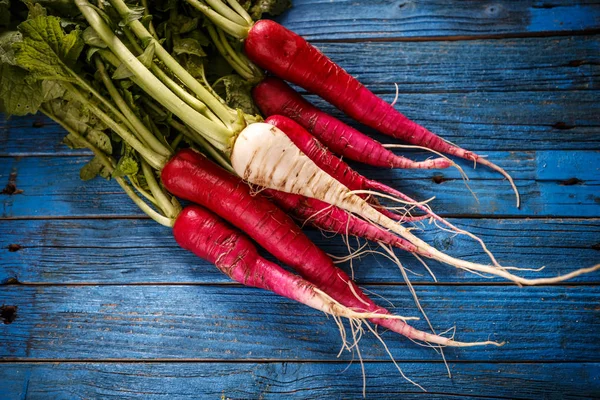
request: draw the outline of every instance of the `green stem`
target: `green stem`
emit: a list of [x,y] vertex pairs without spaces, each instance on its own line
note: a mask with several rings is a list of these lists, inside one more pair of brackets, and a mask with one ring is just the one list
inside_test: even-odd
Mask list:
[[133,148],[157,170],[161,170],[164,165],[167,161],[167,158],[157,153],[150,149],[140,141],[127,129],[122,125],[114,121],[110,116],[105,113],[97,106],[86,99],[84,95],[80,93],[78,89],[68,83],[64,83],[64,85],[75,98],[78,101],[88,108],[106,125],[116,133],[128,144]]
[[43,113],[57,123],[70,134],[77,138],[77,140],[90,150],[109,171],[112,174],[116,165],[116,163],[110,157],[89,141],[82,135],[65,122],[52,113],[53,112],[43,105],[38,109]]
[[210,156],[220,165],[225,169],[234,174],[236,174],[232,167],[230,162],[218,151],[208,142],[201,136],[195,134],[184,125],[172,119],[168,122],[173,128],[180,132],[196,144]]
[[174,217],[178,214],[180,210],[177,210],[171,202],[158,183],[154,174],[154,172],[145,161],[142,161],[142,169],[147,183],[151,193],[157,201],[160,209],[169,217]]
[[207,17],[215,24],[228,33],[233,36],[241,40],[245,39],[248,35],[250,27],[245,24],[241,25],[230,20],[224,17],[203,3],[198,0],[186,0],[188,3],[201,12]]
[[232,8],[246,21],[249,27],[251,27],[254,23],[253,19],[252,18],[242,6],[235,0],[227,0],[227,1]]
[[[209,110],[207,106],[198,99],[189,93],[174,81],[159,67],[153,63],[151,67],[151,71],[170,89],[180,98],[197,111],[216,123],[221,123],[217,116]],[[121,62],[110,50],[99,50],[98,54],[117,69],[120,66]],[[137,85],[141,87],[135,76],[128,78]]]
[[158,203],[154,197],[139,185],[139,183],[136,177],[131,175],[127,175],[127,179],[128,178],[130,183],[135,189],[138,192],[145,198],[155,206],[155,207],[160,208]]
[[233,49],[231,45],[224,32],[220,29],[218,29],[219,36],[221,37],[221,40],[227,51],[240,65],[242,65],[249,70],[250,78],[253,82],[260,82],[264,77],[262,71],[255,65],[242,53]]
[[72,75],[76,80],[76,84],[85,91],[89,92],[101,102],[112,114],[129,128],[127,129],[133,130],[133,127],[121,112],[109,101],[103,96],[84,79],[74,72],[70,71]]
[[[153,41],[155,45],[155,53],[158,58],[203,102],[215,113],[228,128],[233,127],[237,119],[236,113],[215,97],[205,88],[170,55],[168,51],[158,41],[153,38],[141,22],[135,20],[128,24],[136,36],[143,42]],[[123,0],[109,0],[113,6],[121,16],[126,16],[131,12]],[[118,55],[120,53],[114,52]]]
[[114,178],[126,193],[139,208],[151,218],[155,221],[164,226],[173,228],[176,218],[169,218],[162,215],[153,209],[140,198],[135,192],[127,183],[124,179],[120,177]]
[[171,147],[176,150],[179,145],[184,136],[183,133],[179,133],[172,142],[171,145]]
[[[115,165],[114,161],[95,146],[80,134],[54,115],[51,111],[42,106],[39,111],[41,111],[59,124],[79,141],[92,151],[98,159],[111,174],[114,171]],[[123,178],[119,177],[115,177],[116,182],[120,185],[125,192],[139,208],[151,218],[160,224],[169,227],[173,227],[176,215],[172,218],[168,218],[157,212],[145,203],[131,188]]]
[[185,123],[193,129],[204,135],[213,145],[229,154],[235,133],[221,125],[216,124],[193,109],[172,92],[149,70],[140,62],[112,31],[96,11],[92,8],[87,0],[74,0],[88,22],[108,46],[139,80],[138,84],[145,92],[158,101],[166,108],[181,119]]
[[208,4],[211,7],[218,13],[224,17],[235,23],[239,25],[246,25],[247,21],[230,8],[224,3],[220,0],[205,0]]
[[[223,41],[224,36],[219,34],[217,30],[213,24],[207,24],[207,28],[209,35],[218,51],[234,70],[241,76],[245,79],[249,80],[253,79],[252,71],[248,68],[235,57],[235,53],[232,54],[229,50],[230,48],[232,51],[231,46],[225,46],[225,43],[229,44],[226,39]],[[223,32],[223,31],[219,29],[219,32]]]
[[125,117],[133,126],[133,132],[137,133],[142,142],[146,143],[156,152],[166,157],[171,156],[171,151],[164,146],[157,138],[143,123],[134,113],[124,100],[113,83],[107,72],[103,63],[99,57],[94,57],[97,69],[103,82],[111,97]]

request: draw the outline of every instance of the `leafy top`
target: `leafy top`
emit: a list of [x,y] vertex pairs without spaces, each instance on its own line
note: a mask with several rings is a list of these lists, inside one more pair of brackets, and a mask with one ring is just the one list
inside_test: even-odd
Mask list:
[[39,16],[32,19],[28,19],[19,25],[19,30],[23,36],[23,40],[14,44],[18,64],[31,72],[36,79],[50,79],[70,81],[75,81],[72,69],[75,65],[84,45],[81,35],[81,31],[77,28],[66,34],[61,27],[59,18],[52,16]]

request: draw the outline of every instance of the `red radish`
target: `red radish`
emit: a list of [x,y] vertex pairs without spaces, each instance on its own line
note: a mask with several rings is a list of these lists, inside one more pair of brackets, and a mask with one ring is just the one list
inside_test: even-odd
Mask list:
[[255,23],[248,32],[245,42],[245,51],[250,60],[279,77],[318,95],[357,121],[382,133],[405,141],[412,144],[480,163],[487,166],[500,173],[508,179],[517,197],[517,208],[520,204],[519,194],[510,175],[500,167],[474,153],[450,144],[423,127],[410,120],[364,86],[357,80],[300,36],[271,20],[260,20]]
[[502,277],[523,285],[549,284],[559,282],[600,269],[600,265],[576,270],[564,275],[550,278],[527,279],[510,273],[504,268],[475,263],[455,258],[434,248],[416,236],[407,228],[385,216],[356,194],[322,169],[296,146],[288,136],[276,127],[265,123],[255,123],[246,127],[237,138],[231,157],[232,166],[235,172],[245,180],[255,185],[299,195],[315,198],[355,214],[365,220],[396,233],[413,244],[422,252],[430,254],[430,258],[465,270],[487,273]]
[[265,79],[254,88],[252,92],[254,100],[264,116],[282,115],[292,119],[301,125],[334,153],[349,159],[373,166],[387,168],[419,168],[423,169],[446,168],[454,164],[446,158],[440,158],[417,162],[397,155],[383,146],[382,144],[314,106],[283,81],[273,76]]
[[353,191],[367,191],[374,190],[384,192],[397,197],[407,203],[412,204],[426,213],[427,215],[457,231],[461,231],[436,214],[427,207],[419,203],[403,193],[383,184],[365,177],[354,170],[347,164],[333,154],[315,138],[311,135],[301,126],[289,118],[279,115],[275,115],[267,118],[265,122],[278,128],[285,133],[300,150],[314,162],[320,168],[349,189]]
[[[271,199],[281,208],[289,214],[293,215],[301,221],[323,230],[340,234],[346,234],[366,239],[371,241],[389,245],[413,253],[419,253],[417,247],[404,239],[352,215],[336,206],[333,206],[316,199],[269,189],[263,190],[267,197]],[[427,254],[421,254],[427,256]]]
[[244,285],[268,290],[287,298],[294,300],[331,315],[352,318],[365,318],[373,315],[358,313],[343,306],[310,283],[260,256],[252,242],[248,238],[212,213],[198,206],[194,205],[186,208],[179,214],[173,227],[173,234],[177,242],[181,247],[214,264],[225,274],[234,280]]
[[[201,154],[191,150],[181,150],[165,166],[161,174],[163,183],[168,190],[175,195],[204,206],[245,232],[260,245],[282,262],[293,268],[338,302],[358,312],[389,314],[387,310],[376,305],[343,271],[336,267],[328,256],[314,244],[286,214],[267,199],[259,194],[253,195],[251,188],[238,178],[219,167]],[[467,346],[489,344],[498,344],[493,342],[463,343],[417,330],[400,320],[375,318],[373,322],[412,339],[449,346]]]

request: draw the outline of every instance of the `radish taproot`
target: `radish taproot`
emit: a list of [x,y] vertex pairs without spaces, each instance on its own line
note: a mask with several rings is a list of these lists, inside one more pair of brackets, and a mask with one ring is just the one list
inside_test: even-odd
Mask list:
[[439,158],[418,162],[413,161],[395,154],[380,143],[314,106],[283,81],[274,77],[268,77],[253,88],[252,92],[253,98],[264,116],[268,117],[276,115],[285,116],[292,119],[303,127],[333,152],[340,156],[369,165],[384,168],[406,168],[437,169],[448,168],[454,164],[446,158]]
[[400,320],[415,319],[383,314],[358,312],[344,306],[310,283],[260,256],[252,242],[243,234],[209,211],[197,205],[193,205],[185,208],[176,219],[173,228],[173,234],[178,244],[183,248],[192,252],[199,257],[213,263],[219,270],[232,279],[246,286],[255,287],[271,291],[279,295],[296,301],[330,315],[352,319],[363,319],[376,317],[380,319]]

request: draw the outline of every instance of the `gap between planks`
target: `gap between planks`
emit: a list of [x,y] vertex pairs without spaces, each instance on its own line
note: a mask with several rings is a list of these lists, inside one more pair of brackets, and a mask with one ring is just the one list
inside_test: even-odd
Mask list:
[[[265,364],[270,363],[303,364],[317,363],[322,364],[348,364],[349,361],[313,359],[229,359],[207,358],[162,358],[140,359],[124,358],[84,359],[51,358],[53,359],[16,357],[14,358],[0,358],[0,364],[18,363],[37,364],[48,364],[59,363],[72,364],[93,363],[104,364],[117,363],[138,364],[165,363],[163,364],[194,363],[202,364],[209,363],[234,364]],[[525,365],[562,364],[581,364],[582,361],[574,360],[510,360],[506,361],[486,360],[452,360],[447,364],[511,364],[516,365],[521,364]],[[444,360],[412,360],[394,359],[398,363],[425,364],[444,364]],[[362,363],[369,364],[390,364],[391,360],[368,360],[364,359]],[[596,360],[586,361],[582,363],[589,364],[600,363],[600,359]]]
[[[583,217],[554,215],[550,216],[531,215],[497,214],[492,215],[470,214],[454,214],[436,213],[442,217],[452,219],[484,219],[495,220],[499,219],[512,220],[541,220],[558,219],[566,221],[594,221],[599,220],[600,216]],[[27,216],[5,217],[0,217],[0,221],[18,221],[41,220],[128,220],[151,220],[148,216],[142,214],[136,215],[92,215],[81,216]],[[115,194],[122,192],[116,192]]]
[[[74,282],[61,283],[57,282],[21,282],[14,278],[8,278],[5,283],[0,283],[0,287],[7,287],[11,286],[18,287],[109,287],[148,286],[164,287],[173,286],[222,287],[245,288],[245,286],[235,282],[125,282],[121,283],[107,282],[82,282],[78,283]],[[519,288],[517,284],[508,281],[454,282],[425,282],[411,281],[411,286],[426,287],[513,287]],[[600,281],[596,282],[568,282],[564,282],[540,285],[536,285],[533,287],[589,287],[600,286]],[[366,285],[376,287],[383,287],[406,286],[406,282],[401,281],[395,282],[362,282],[359,286]]]
[[429,42],[440,41],[438,42],[452,41],[495,40],[529,38],[545,38],[571,36],[576,36],[595,35],[600,34],[600,28],[591,29],[562,31],[528,32],[522,32],[495,34],[475,35],[424,36],[404,37],[385,37],[379,38],[375,37],[351,39],[309,39],[309,43],[352,43],[375,42]]

